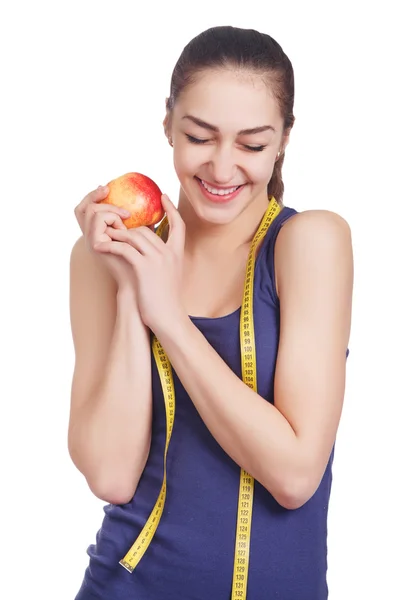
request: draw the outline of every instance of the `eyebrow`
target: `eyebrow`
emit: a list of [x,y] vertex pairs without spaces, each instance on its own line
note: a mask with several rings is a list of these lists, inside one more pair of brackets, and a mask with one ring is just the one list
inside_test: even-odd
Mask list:
[[[198,118],[191,115],[185,115],[181,120],[187,119],[191,121],[200,127],[218,133],[219,131],[218,127],[210,124]],[[260,126],[252,128],[240,130],[237,135],[249,135],[263,132],[271,129],[276,134],[276,130],[270,125],[263,125],[265,126]]]

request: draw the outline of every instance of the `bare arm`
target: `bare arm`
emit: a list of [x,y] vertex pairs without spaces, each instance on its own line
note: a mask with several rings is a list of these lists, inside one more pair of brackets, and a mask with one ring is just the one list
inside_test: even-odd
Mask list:
[[265,487],[281,505],[289,509],[299,508],[314,494],[325,470],[335,439],[341,413],[345,387],[346,351],[350,333],[353,275],[353,265],[350,229],[341,216],[325,211],[308,211],[294,216],[283,227],[276,242],[275,261],[280,300],[281,328],[274,387],[275,405],[271,404],[249,388],[235,375],[198,330],[185,315],[173,322],[166,320],[154,330],[177,374],[211,433],[229,455]]
[[133,289],[127,288],[118,292],[117,285],[100,258],[86,247],[84,238],[79,238],[72,251],[70,267],[70,304],[71,326],[75,352],[75,365],[72,383],[70,419],[68,434],[68,448],[73,462],[86,479],[90,488],[95,495],[106,502],[120,504],[128,502],[133,496],[147,459],[151,440],[152,399],[151,394],[151,361],[149,331],[140,318]]

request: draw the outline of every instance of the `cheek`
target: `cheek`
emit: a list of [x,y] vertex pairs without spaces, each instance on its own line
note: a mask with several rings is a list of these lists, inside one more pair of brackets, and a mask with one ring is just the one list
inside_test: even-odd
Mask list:
[[264,184],[269,181],[272,175],[274,164],[273,159],[266,155],[265,156],[253,157],[253,160],[248,162],[247,174],[250,179],[255,185],[260,184]]
[[198,149],[192,149],[185,146],[185,148],[180,148],[177,146],[174,153],[174,166],[178,177],[187,176],[194,176],[202,165],[207,161],[207,153]]
[[265,162],[267,163],[264,163],[263,167],[256,170],[254,170],[253,179],[256,182],[263,183],[263,184],[267,181],[269,181],[272,175],[273,169],[273,165],[271,166],[269,162]]

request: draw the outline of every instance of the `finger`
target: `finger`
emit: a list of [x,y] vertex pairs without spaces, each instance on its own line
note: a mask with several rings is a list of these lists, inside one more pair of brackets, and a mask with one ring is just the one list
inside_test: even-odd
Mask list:
[[96,232],[98,227],[101,227],[101,222],[103,225],[103,233],[104,233],[107,225],[111,225],[110,219],[113,214],[114,218],[112,222],[112,226],[121,229],[127,229],[122,220],[122,219],[127,217],[123,210],[117,207],[106,205],[99,205],[92,202],[87,208],[85,213],[83,214],[84,226],[84,230],[88,235],[92,230],[92,221],[96,218]]
[[[95,190],[86,195],[80,203],[75,207],[74,212],[76,218],[81,229],[83,234],[85,231],[85,214],[89,206],[97,203],[103,200],[105,200],[109,192],[108,186],[100,186]],[[131,214],[127,212],[125,213],[121,213],[122,218],[128,218]]]
[[89,195],[88,193],[89,199],[89,201],[93,202],[97,202],[101,200],[103,200],[107,197],[109,193],[109,189],[107,185],[105,186],[98,186],[98,188],[90,193]]
[[90,192],[82,199],[80,203],[76,206],[75,211],[79,211],[84,212],[86,208],[89,204],[93,202],[97,202],[106,198],[109,192],[109,188],[106,186],[99,186],[97,189]]
[[167,243],[168,243],[178,250],[182,250],[184,246],[185,236],[185,224],[179,212],[166,194],[162,194],[161,200],[164,208],[166,212],[169,226],[169,231]]
[[137,232],[142,235],[152,243],[161,251],[165,250],[165,243],[154,231],[154,225],[152,230],[147,226],[140,226],[131,230]]
[[[149,236],[148,238],[143,230],[147,228],[138,228],[123,231],[112,229],[106,231],[113,241],[125,242],[132,246],[136,251],[145,256],[150,256],[159,253],[159,248]],[[149,230],[148,234],[152,234]],[[153,233],[152,236],[157,237]]]
[[[85,218],[85,230],[87,233],[87,237],[89,242],[93,248],[99,241],[109,241],[109,237],[106,232],[107,228],[111,228],[126,229],[125,225],[123,224],[120,216],[114,212],[102,210],[95,210],[101,207],[90,207],[87,212]],[[92,215],[92,211],[94,211]]]
[[143,258],[140,253],[135,250],[129,243],[114,241],[101,241],[96,243],[93,247],[95,251],[102,253],[107,253],[122,257],[130,264],[134,267],[138,266]]
[[92,215],[99,212],[112,212],[118,215],[123,219],[126,219],[131,216],[131,213],[127,210],[117,206],[110,204],[98,204],[93,202],[87,206],[85,213],[89,212]]

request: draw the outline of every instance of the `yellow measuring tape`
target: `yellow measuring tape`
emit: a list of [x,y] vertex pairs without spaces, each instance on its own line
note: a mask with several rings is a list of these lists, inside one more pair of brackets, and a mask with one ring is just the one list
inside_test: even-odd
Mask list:
[[[154,507],[142,530],[134,543],[120,563],[129,573],[133,571],[145,553],[150,544],[161,518],[165,503],[167,478],[167,454],[173,428],[175,413],[175,395],[171,365],[159,341],[153,335],[152,349],[159,373],[165,402],[166,418],[166,440],[164,454],[164,470],[161,490]],[[259,244],[265,236],[271,223],[282,209],[273,196],[252,241],[248,257],[242,305],[240,319],[240,334],[242,379],[252,390],[257,391],[255,340],[253,312],[253,292],[256,250]],[[241,468],[239,491],[235,548],[231,600],[246,600],[249,561],[251,528],[254,486],[254,478]],[[156,234],[161,236],[168,222],[165,216],[157,230]]]

